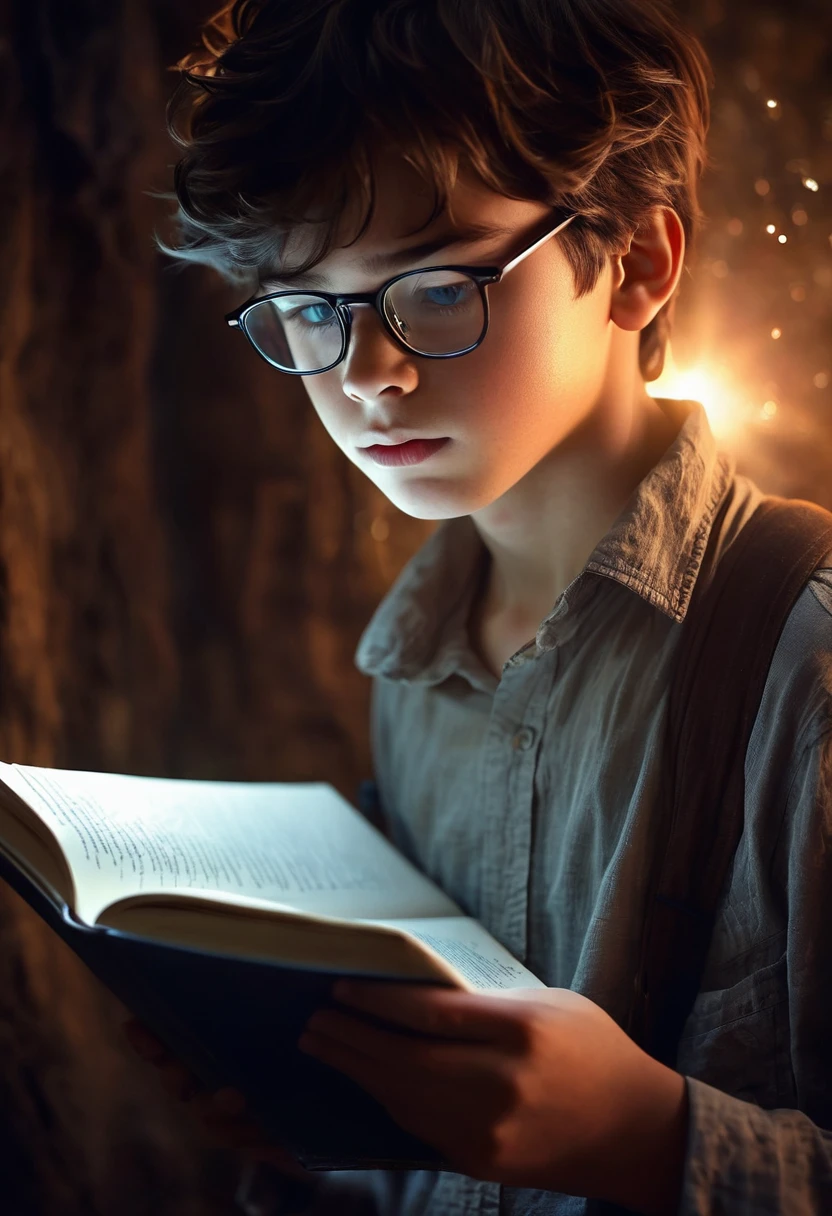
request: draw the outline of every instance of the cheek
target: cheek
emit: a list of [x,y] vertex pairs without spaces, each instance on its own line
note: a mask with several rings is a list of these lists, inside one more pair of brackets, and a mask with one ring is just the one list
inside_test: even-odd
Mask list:
[[469,382],[480,402],[482,423],[501,431],[508,421],[513,425],[550,425],[557,419],[567,426],[595,400],[603,382],[610,338],[610,326],[603,299],[594,292],[576,301],[573,296],[570,288],[556,293],[546,284],[524,286],[522,292],[508,282],[498,285],[508,290],[492,302],[490,330],[482,347],[470,357],[476,383]]
[[590,350],[598,351],[605,329],[598,297],[593,294],[574,299],[571,275],[560,275],[555,287],[542,276],[528,283],[503,283],[507,290],[494,304],[492,312],[495,337],[507,352],[512,371],[521,384],[536,383],[561,387],[580,385],[585,376],[589,362],[586,356]]
[[512,446],[515,441],[522,441],[527,428],[537,428],[553,419],[553,407],[567,411],[583,402],[586,377],[566,334],[547,317],[532,326],[508,325],[491,329],[482,348],[465,359],[466,365],[459,401],[465,403],[466,422],[473,427],[472,438],[490,436]]
[[347,451],[352,413],[358,408],[343,393],[339,379],[334,371],[311,378],[305,382],[306,391],[314,410],[327,432],[340,449]]

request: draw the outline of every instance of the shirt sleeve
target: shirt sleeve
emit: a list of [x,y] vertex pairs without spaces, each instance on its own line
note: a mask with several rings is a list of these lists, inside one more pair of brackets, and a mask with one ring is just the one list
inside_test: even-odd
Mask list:
[[688,1076],[690,1123],[679,1216],[821,1216],[832,1211],[832,865],[832,730],[828,727],[804,750],[796,769],[774,862],[787,905],[788,997],[791,1055],[798,1109],[765,1110]]
[[[354,1173],[338,1172],[326,1175],[320,1179],[316,1188],[310,1197],[309,1206],[298,1208],[298,1216],[378,1216],[379,1210],[372,1183],[372,1173],[359,1171]],[[286,1216],[295,1216],[290,1207],[286,1212]]]
[[378,1216],[379,1211],[372,1187],[372,1172],[358,1171],[338,1171],[313,1175],[301,1182],[281,1176],[279,1172],[265,1166],[253,1165],[245,1169],[235,1196],[235,1207],[245,1216]]

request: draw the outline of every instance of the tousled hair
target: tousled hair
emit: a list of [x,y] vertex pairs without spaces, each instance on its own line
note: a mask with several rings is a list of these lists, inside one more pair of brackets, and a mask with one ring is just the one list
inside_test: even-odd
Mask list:
[[[178,243],[162,247],[178,258],[210,264],[233,281],[252,284],[265,268],[277,268],[287,233],[300,224],[313,223],[318,237],[298,274],[324,259],[352,201],[364,208],[356,241],[368,228],[376,206],[373,156],[380,146],[392,148],[422,175],[434,192],[429,223],[444,211],[461,163],[472,170],[485,185],[508,197],[538,201],[579,213],[562,238],[579,296],[593,289],[610,255],[623,252],[649,210],[668,206],[678,212],[690,247],[701,219],[696,186],[706,161],[710,68],[702,46],[662,0],[303,0],[231,0],[206,24],[200,48],[181,61],[182,77],[169,106],[169,126],[183,151],[173,178],[178,207]],[[662,373],[675,296],[641,334],[640,365],[647,381]]]

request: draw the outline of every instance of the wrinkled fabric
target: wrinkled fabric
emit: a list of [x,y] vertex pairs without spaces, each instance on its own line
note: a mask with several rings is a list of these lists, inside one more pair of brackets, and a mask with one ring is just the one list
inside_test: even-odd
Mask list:
[[[680,425],[675,439],[529,642],[494,678],[468,646],[467,620],[486,556],[469,518],[444,522],[411,562],[377,611],[358,648],[357,665],[374,679],[373,740],[376,777],[391,834],[396,845],[548,985],[577,989],[623,1022],[631,995],[641,924],[639,915],[652,854],[671,663],[715,516],[731,487],[734,499],[718,540],[718,554],[752,514],[763,495],[718,448],[700,404],[661,402]],[[832,1006],[832,570],[814,575],[790,615],[774,658],[746,758],[746,826],[720,910],[700,992],[684,1030],[676,1066],[687,1077],[691,1115],[680,1215],[832,1213],[832,1135]],[[586,1201],[553,1193],[497,1186],[449,1173],[369,1174],[361,1181],[384,1215],[578,1216]]]

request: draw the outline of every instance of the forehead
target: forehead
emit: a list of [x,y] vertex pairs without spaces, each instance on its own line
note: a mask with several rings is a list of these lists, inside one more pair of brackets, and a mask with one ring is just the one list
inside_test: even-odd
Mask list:
[[[428,224],[434,201],[433,188],[415,168],[394,152],[379,153],[374,160],[375,205],[370,224],[358,240],[354,239],[366,215],[366,201],[351,201],[334,233],[332,249],[314,269],[319,274],[347,268],[379,273],[389,265],[391,274],[401,268],[413,250],[413,257],[435,260],[434,247],[457,242],[462,252],[465,244],[495,245],[530,225],[550,210],[546,205],[528,200],[512,200],[487,187],[473,172],[461,168],[448,194],[448,206]],[[303,225],[288,233],[280,267],[288,272],[302,261],[314,242],[314,229]]]

